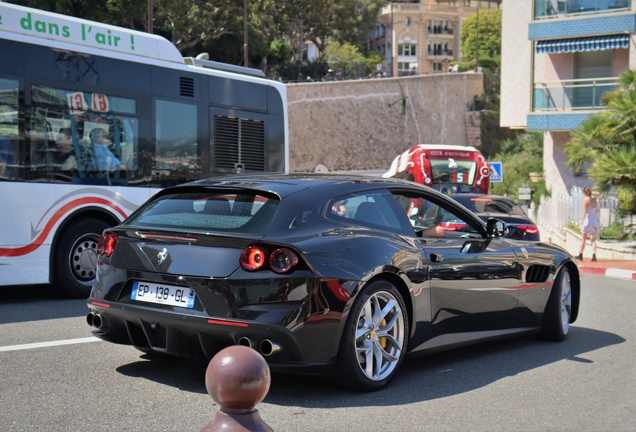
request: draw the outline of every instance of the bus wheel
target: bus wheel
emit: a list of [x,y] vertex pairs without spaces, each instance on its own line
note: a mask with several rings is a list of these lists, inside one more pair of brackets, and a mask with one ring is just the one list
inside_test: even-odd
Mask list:
[[53,281],[55,287],[62,296],[73,298],[88,298],[94,281],[97,259],[97,242],[100,235],[109,225],[101,220],[93,218],[86,218],[73,223],[62,232],[54,248],[54,274]]

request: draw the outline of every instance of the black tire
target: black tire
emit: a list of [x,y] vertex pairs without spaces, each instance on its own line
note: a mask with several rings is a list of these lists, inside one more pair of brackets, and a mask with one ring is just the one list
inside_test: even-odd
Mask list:
[[[408,342],[409,328],[408,316],[402,296],[394,285],[384,279],[369,283],[357,297],[349,313],[341,341],[334,376],[338,383],[357,390],[372,391],[384,388],[394,377],[405,357]],[[383,310],[392,302],[390,310],[382,316],[374,312]]]
[[94,281],[97,257],[96,249],[98,238],[105,229],[109,228],[108,224],[101,220],[93,218],[86,218],[74,221],[61,233],[55,245],[52,253],[54,258],[53,281],[55,287],[60,295],[69,298],[88,298]]
[[570,329],[570,324],[572,312],[572,291],[569,272],[564,266],[557,275],[544,312],[543,319],[542,328],[539,334],[541,339],[553,341],[562,341],[566,339]]

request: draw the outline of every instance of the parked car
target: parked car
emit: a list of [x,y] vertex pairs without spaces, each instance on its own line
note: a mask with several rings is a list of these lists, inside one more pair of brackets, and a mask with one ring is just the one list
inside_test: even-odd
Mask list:
[[510,239],[521,240],[539,241],[540,237],[539,230],[535,223],[531,220],[521,207],[512,199],[504,196],[496,195],[468,194],[453,194],[449,196],[479,216],[482,220],[486,221],[490,218],[496,218],[505,222],[509,229],[509,233],[505,236]]
[[[105,231],[99,239],[97,275],[88,303],[87,322],[94,327],[93,334],[106,341],[131,345],[145,353],[208,359],[221,349],[234,344],[250,346],[266,357],[271,369],[303,373],[328,374],[353,389],[372,390],[382,388],[393,379],[407,353],[439,351],[494,338],[533,333],[550,340],[564,340],[578,315],[580,290],[578,266],[572,256],[557,246],[502,238],[507,229],[504,222],[491,218],[487,223],[450,198],[430,188],[398,179],[307,174],[303,175],[240,175],[204,180],[162,190],[118,226]],[[437,219],[418,216],[436,208],[453,215],[457,223],[452,227]]]

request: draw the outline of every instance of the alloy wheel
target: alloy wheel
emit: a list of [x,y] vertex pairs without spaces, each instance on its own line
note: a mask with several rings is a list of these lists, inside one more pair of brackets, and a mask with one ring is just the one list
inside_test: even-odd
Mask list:
[[360,312],[355,338],[356,344],[356,357],[358,361],[358,365],[367,378],[374,381],[380,381],[391,375],[403,353],[405,338],[405,329],[404,314],[396,298],[390,293],[386,291],[378,291],[371,295],[367,300]]
[[572,302],[572,294],[569,273],[565,272],[561,281],[561,322],[563,334],[567,335],[569,331],[570,321]]

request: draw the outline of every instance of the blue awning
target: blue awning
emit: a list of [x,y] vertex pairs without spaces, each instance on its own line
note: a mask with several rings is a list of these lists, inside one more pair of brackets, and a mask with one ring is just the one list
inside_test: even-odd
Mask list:
[[619,35],[603,36],[569,39],[563,39],[536,42],[536,54],[552,54],[576,52],[604,50],[613,49],[625,49],[629,47],[629,34],[621,34]]

